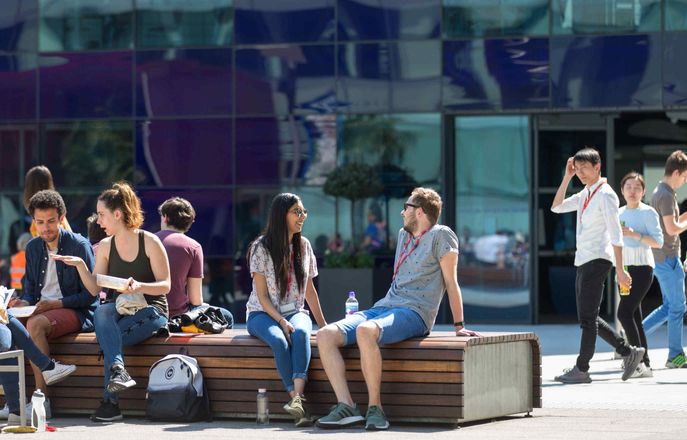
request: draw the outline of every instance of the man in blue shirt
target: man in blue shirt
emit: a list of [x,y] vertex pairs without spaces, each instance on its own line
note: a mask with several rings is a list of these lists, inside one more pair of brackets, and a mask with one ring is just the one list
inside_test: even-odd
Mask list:
[[[97,304],[95,297],[91,295],[82,283],[76,268],[50,258],[52,254],[77,256],[83,259],[91,271],[94,264],[94,255],[90,244],[87,239],[80,235],[63,229],[59,226],[66,215],[66,207],[60,194],[52,190],[42,190],[31,197],[28,208],[37,228],[38,235],[28,243],[26,250],[26,270],[24,280],[23,296],[9,305],[13,307],[35,305],[36,309],[26,322],[26,326],[32,339],[42,352],[49,356],[49,341],[69,333],[93,330],[93,313]],[[47,393],[46,384],[39,368],[32,363],[36,386]],[[49,400],[46,398],[46,415],[50,416]]]

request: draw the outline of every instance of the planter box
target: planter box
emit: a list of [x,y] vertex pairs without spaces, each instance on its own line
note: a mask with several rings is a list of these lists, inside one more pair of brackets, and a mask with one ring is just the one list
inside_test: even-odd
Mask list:
[[318,291],[320,303],[326,320],[330,323],[344,318],[345,312],[345,301],[347,300],[349,291],[355,291],[360,310],[368,309],[373,305],[374,289],[374,268],[319,268],[319,284]]

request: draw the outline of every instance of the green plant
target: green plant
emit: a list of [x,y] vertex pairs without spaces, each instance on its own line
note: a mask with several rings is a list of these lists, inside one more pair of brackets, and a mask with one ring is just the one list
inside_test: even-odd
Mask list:
[[369,268],[374,267],[374,256],[364,251],[360,250],[351,252],[350,251],[332,252],[325,254],[324,261],[324,266],[328,268]]

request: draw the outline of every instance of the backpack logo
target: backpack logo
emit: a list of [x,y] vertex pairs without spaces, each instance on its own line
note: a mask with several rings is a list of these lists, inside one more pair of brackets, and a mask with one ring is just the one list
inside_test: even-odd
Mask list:
[[165,377],[167,380],[171,380],[174,376],[175,374],[175,370],[173,365],[166,369],[165,373]]

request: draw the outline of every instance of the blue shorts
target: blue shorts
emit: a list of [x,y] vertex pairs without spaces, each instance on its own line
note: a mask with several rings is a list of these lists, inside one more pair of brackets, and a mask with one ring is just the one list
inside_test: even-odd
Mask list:
[[334,323],[344,335],[344,345],[351,345],[356,343],[356,328],[365,321],[373,322],[380,330],[380,334],[377,342],[380,345],[390,344],[412,338],[426,335],[428,333],[426,325],[418,313],[408,308],[398,307],[394,308],[382,307],[374,307],[370,309],[358,312]]

